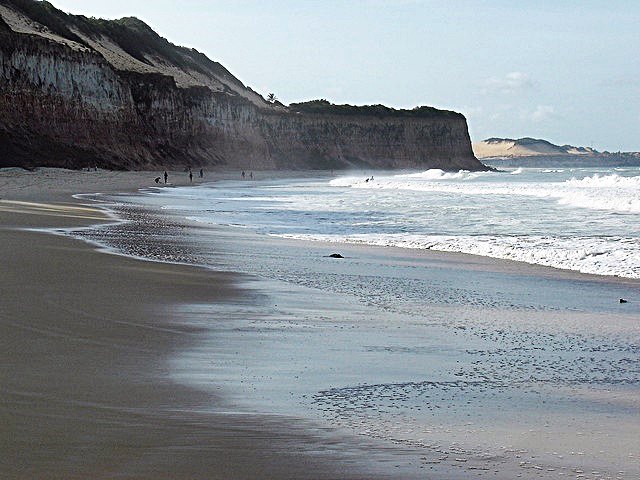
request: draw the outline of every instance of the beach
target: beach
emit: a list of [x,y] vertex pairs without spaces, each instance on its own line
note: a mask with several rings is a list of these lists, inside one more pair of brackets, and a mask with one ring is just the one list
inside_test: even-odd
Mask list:
[[101,253],[85,242],[20,228],[79,226],[110,221],[109,217],[96,208],[83,207],[70,196],[88,186],[104,190],[125,191],[150,184],[151,174],[102,172],[98,175],[52,170],[45,175],[23,173],[3,175],[0,211],[2,222],[2,323],[2,436],[0,440],[2,478],[19,479],[44,478],[362,478],[338,460],[340,445],[316,440],[297,427],[279,425],[280,421],[231,412],[212,413],[208,407],[217,403],[215,395],[176,385],[167,374],[166,357],[192,343],[199,330],[176,322],[171,307],[187,302],[214,303],[224,301],[251,302],[251,297],[234,287],[235,277],[198,268],[143,261]]
[[[45,169],[34,172],[3,171],[0,177],[0,210],[2,245],[2,425],[3,471],[8,478],[626,478],[638,478],[638,394],[639,281],[597,276],[462,254],[269,238],[233,228],[208,229],[184,220],[182,213],[162,211],[158,205],[136,203],[136,189],[154,187],[152,172],[75,172]],[[101,204],[72,194],[102,192]],[[170,172],[170,181],[188,185],[185,173]],[[104,230],[83,230],[94,224],[112,224]],[[60,236],[41,229],[65,229]],[[114,207],[114,198],[132,199]],[[346,259],[329,259],[338,250]],[[118,225],[113,216],[129,221]]]

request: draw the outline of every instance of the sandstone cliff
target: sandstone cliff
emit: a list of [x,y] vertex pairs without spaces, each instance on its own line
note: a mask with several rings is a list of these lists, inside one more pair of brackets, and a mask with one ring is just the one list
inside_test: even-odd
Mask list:
[[192,49],[174,46],[135,17],[111,21],[64,14],[48,3],[29,0],[0,0],[0,166],[60,166],[76,168],[95,164],[102,167],[129,169],[162,166],[204,165],[259,169],[334,168],[365,166],[381,168],[405,167],[479,170],[485,168],[473,155],[465,118],[461,114],[424,107],[413,110],[393,110],[381,106],[367,107],[334,106],[322,101],[288,106],[269,102],[236,79],[224,67]]

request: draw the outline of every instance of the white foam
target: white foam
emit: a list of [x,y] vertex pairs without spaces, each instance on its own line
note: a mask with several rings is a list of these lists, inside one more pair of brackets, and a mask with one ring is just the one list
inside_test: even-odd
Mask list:
[[600,210],[608,210],[621,212],[640,213],[640,176],[627,177],[614,174],[602,176],[596,173],[592,176],[579,179],[573,178],[563,183],[565,190],[561,192],[560,203],[585,208]]
[[431,169],[426,171],[417,173],[396,175],[392,178],[401,179],[433,180],[455,180],[475,178],[479,176],[482,173],[476,172],[472,172],[464,170],[461,170],[457,172],[446,172],[440,169]]
[[640,278],[640,240],[617,237],[577,237],[537,236],[446,236],[403,234],[375,235],[309,235],[283,234],[276,236],[305,240],[369,245],[457,252],[522,262],[598,275],[612,275],[630,278]]
[[640,188],[640,176],[633,176],[629,177],[625,176],[621,176],[615,173],[607,175],[601,175],[596,172],[593,176],[580,179],[573,178],[565,182],[567,185],[580,187],[599,188],[605,187],[608,188],[628,188],[635,189]]
[[[253,187],[231,184],[201,191],[173,189],[165,193],[179,199],[173,203],[188,211],[190,219],[206,223],[247,227],[263,234],[275,234],[283,237],[458,252],[518,261],[595,274],[640,278],[640,240],[636,226],[640,220],[640,168],[620,172],[598,169],[545,170],[524,168],[516,176],[506,172],[447,172],[436,170],[401,175],[347,176],[330,181],[295,182]],[[194,192],[203,197],[193,199]]]
[[418,186],[428,181],[471,180],[491,172],[473,172],[462,170],[455,172],[447,172],[440,169],[430,169],[422,172],[407,174],[401,174],[390,176],[371,177],[355,176],[350,176],[337,178],[330,181],[328,185],[337,187],[370,188],[393,188],[394,185],[401,190],[403,186],[410,189],[412,184]]
[[[598,174],[580,179],[573,178],[564,182],[526,182],[518,183],[503,181],[502,175],[493,173],[495,181],[481,183],[472,181],[478,178],[478,174],[464,171],[452,173],[439,170],[430,170],[420,173],[377,178],[373,181],[367,181],[360,177],[344,177],[330,181],[330,186],[364,189],[400,190],[449,193],[464,195],[485,195],[524,196],[542,198],[556,198],[560,204],[594,210],[607,210],[621,212],[640,213],[640,176],[626,177],[615,174],[602,176]],[[510,174],[521,174],[524,170],[520,168]],[[441,180],[467,180],[460,182],[446,182]]]

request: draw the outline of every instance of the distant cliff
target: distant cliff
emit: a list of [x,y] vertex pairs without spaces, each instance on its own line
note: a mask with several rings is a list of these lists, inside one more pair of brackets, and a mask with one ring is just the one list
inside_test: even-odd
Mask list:
[[268,102],[237,79],[225,68],[195,50],[174,46],[135,17],[109,21],[65,14],[48,3],[29,0],[0,0],[0,166],[59,166],[77,168],[90,164],[108,168],[130,169],[163,166],[203,165],[258,169],[346,168],[350,166],[384,168],[429,168],[481,170],[485,168],[473,155],[465,118],[458,113],[426,107],[399,111],[381,106],[356,107],[317,101],[285,106],[277,102]]

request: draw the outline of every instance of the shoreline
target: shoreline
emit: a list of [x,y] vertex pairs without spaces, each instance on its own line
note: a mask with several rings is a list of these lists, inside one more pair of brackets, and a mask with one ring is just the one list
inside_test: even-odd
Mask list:
[[[495,299],[488,303],[475,303],[484,296],[472,298],[473,302],[465,305],[429,303],[425,304],[426,312],[442,319],[442,324],[420,321],[416,334],[421,336],[428,332],[436,338],[442,338],[446,345],[448,336],[457,335],[460,328],[469,338],[470,344],[456,342],[451,346],[462,363],[464,355],[474,354],[464,350],[475,346],[479,336],[482,349],[477,357],[471,363],[486,362],[486,355],[494,356],[493,362],[500,363],[502,354],[486,350],[485,340],[494,336],[493,330],[513,345],[512,356],[516,357],[507,360],[514,361],[509,368],[516,368],[511,374],[517,374],[511,381],[517,394],[534,395],[524,403],[531,412],[522,416],[523,424],[538,428],[536,421],[540,414],[550,415],[539,407],[546,402],[535,397],[542,394],[550,408],[556,403],[563,413],[559,418],[566,422],[567,405],[571,398],[580,402],[592,395],[601,396],[616,415],[626,415],[628,411],[624,405],[628,404],[632,412],[640,406],[630,399],[624,388],[614,389],[611,393],[599,392],[596,367],[581,363],[577,365],[567,358],[567,373],[581,376],[592,375],[595,383],[582,393],[572,393],[576,388],[569,377],[563,380],[564,398],[552,400],[558,394],[552,389],[541,387],[542,393],[531,390],[524,384],[524,392],[519,393],[517,385],[523,381],[518,376],[519,363],[528,362],[527,348],[522,347],[532,341],[534,351],[538,349],[553,351],[560,346],[543,339],[563,335],[572,344],[576,322],[584,323],[583,329],[596,328],[593,339],[588,336],[571,346],[570,350],[587,351],[600,345],[600,336],[616,338],[615,327],[612,332],[600,324],[605,317],[608,323],[634,329],[638,311],[633,302],[630,309],[622,310],[617,302],[617,290],[622,287],[631,287],[637,296],[637,281],[619,282],[615,279],[601,279],[596,276],[567,271],[561,276],[556,269],[506,261],[496,261],[486,257],[473,257],[462,254],[427,252],[417,258],[414,251],[374,247],[352,246],[350,251],[354,253],[336,263],[321,264],[329,253],[334,250],[335,245],[323,245],[316,242],[304,242],[265,237],[240,229],[213,227],[208,233],[215,236],[217,248],[221,250],[212,260],[216,267],[245,272],[269,279],[263,288],[277,301],[276,309],[269,308],[270,312],[262,312],[259,322],[243,321],[233,322],[235,332],[243,332],[237,336],[225,336],[225,331],[218,331],[212,336],[221,335],[231,344],[231,351],[248,341],[269,344],[268,351],[263,352],[259,362],[248,358],[234,359],[235,370],[230,370],[239,380],[239,384],[231,385],[232,397],[237,399],[254,395],[257,401],[253,408],[260,412],[284,406],[290,409],[300,408],[286,400],[289,393],[285,388],[292,388],[295,395],[302,398],[318,391],[318,401],[324,411],[334,416],[333,424],[340,427],[346,425],[353,433],[374,439],[382,439],[395,445],[414,449],[414,463],[421,454],[423,459],[420,468],[428,467],[430,471],[453,478],[458,474],[463,478],[474,470],[499,474],[499,478],[512,478],[520,471],[515,458],[527,459],[523,468],[530,468],[537,473],[540,461],[535,459],[547,456],[541,450],[547,441],[555,439],[542,431],[538,433],[541,438],[533,438],[534,451],[514,455],[511,446],[504,451],[498,445],[479,447],[465,446],[471,450],[452,445],[461,441],[464,427],[454,435],[453,425],[464,425],[464,408],[451,399],[441,398],[443,408],[456,407],[459,413],[446,420],[455,423],[441,428],[452,432],[450,438],[435,435],[437,441],[425,442],[419,438],[403,438],[404,434],[397,425],[388,425],[382,430],[372,428],[361,418],[344,418],[355,408],[367,416],[369,401],[362,403],[359,397],[384,386],[384,391],[399,389],[398,393],[393,395],[400,403],[390,404],[391,409],[401,408],[402,391],[407,388],[416,390],[415,395],[424,395],[423,387],[429,389],[433,382],[411,381],[398,383],[384,371],[387,365],[372,362],[364,368],[364,372],[357,373],[347,366],[349,361],[353,363],[358,348],[364,348],[365,353],[378,343],[383,345],[389,341],[384,323],[399,321],[415,322],[412,318],[397,317],[392,310],[386,309],[384,299],[371,301],[364,299],[365,309],[344,307],[352,318],[335,320],[341,317],[332,304],[342,305],[342,298],[351,296],[348,292],[353,285],[348,284],[335,290],[321,283],[307,281],[327,272],[334,277],[342,269],[358,275],[365,271],[377,279],[385,277],[391,272],[382,267],[384,263],[395,269],[404,264],[410,268],[425,267],[429,270],[443,270],[447,278],[451,273],[452,281],[441,292],[458,289],[467,282],[469,276],[487,281],[489,290],[515,287],[519,291],[518,285],[528,286],[521,294],[539,296],[544,299],[541,303],[523,303],[520,307],[513,304],[509,297],[502,300]],[[215,372],[207,372],[202,366],[206,361],[206,352],[222,346],[215,341],[206,342],[190,352],[182,363],[183,377],[201,388],[208,388],[198,380],[204,375],[215,377]],[[295,338],[305,346],[305,350],[292,355],[305,366],[296,371],[302,380],[293,380],[291,375],[278,375],[279,368],[285,367],[286,361],[274,352],[289,351]],[[455,389],[461,388],[461,394],[474,402],[479,393],[473,394],[473,380],[469,377],[466,387],[445,371],[433,371],[429,375],[437,375],[444,383],[435,382],[435,386],[451,384]],[[352,387],[322,389],[321,369],[312,370],[314,365],[324,365],[332,372],[329,380],[333,384],[356,382]],[[547,462],[548,472],[570,471],[566,461],[555,459],[550,453],[548,458],[541,462],[542,466]],[[577,436],[572,440],[569,432],[553,432],[567,444],[583,445],[575,450],[587,449]],[[301,267],[301,276],[296,277],[296,271],[285,268],[284,277],[274,276],[266,272],[276,270],[283,264]],[[586,462],[592,470],[614,471],[609,467],[604,467],[595,450],[593,459]],[[187,237],[206,235],[208,228],[186,221],[190,226]],[[276,385],[282,384],[286,387],[277,393],[279,400],[275,402],[266,397],[274,394],[274,388],[259,377],[272,378]],[[393,349],[412,350],[411,339],[404,337],[399,345],[385,346],[384,351],[394,352]],[[526,430],[520,431],[522,425],[512,424],[502,428],[513,439],[517,438],[516,432],[522,435],[528,434]],[[338,351],[345,349],[347,357],[326,358],[321,352],[328,346]],[[297,280],[305,279],[302,290],[296,293],[282,291],[283,285],[297,284]],[[627,445],[635,445],[626,428],[618,425],[617,431],[621,439],[627,439]],[[487,410],[496,407],[495,403],[484,401],[479,407],[479,416],[487,417]],[[597,425],[604,420],[582,413],[584,425]],[[542,357],[535,360],[553,373],[554,361]],[[287,310],[303,313],[302,319],[282,317]],[[456,466],[456,460],[440,460],[452,452],[457,452],[461,462]],[[616,382],[620,380],[626,382],[628,372],[622,371],[613,374],[621,376],[607,381]],[[355,338],[339,332],[354,328],[359,332]],[[327,330],[334,332],[324,340],[318,340],[318,333]],[[442,283],[442,278],[437,275],[428,277],[430,282]],[[182,218],[180,212],[165,213],[161,216]],[[453,443],[450,448],[444,449],[432,445],[441,445],[443,441]],[[316,317],[314,311],[319,308],[327,310],[327,314]],[[471,434],[479,439],[486,438],[478,430],[472,430]],[[531,327],[539,331],[539,338],[526,331]],[[503,388],[497,376],[492,382],[497,389]],[[490,460],[487,466],[487,458],[500,458],[498,467]],[[220,257],[229,259],[238,257],[236,261],[220,263]],[[509,412],[515,407],[512,403],[502,406]],[[404,375],[415,375],[422,376],[424,372],[412,371]],[[306,310],[305,302],[312,302],[311,313]],[[195,256],[202,255],[208,259],[206,252],[194,252]],[[309,356],[317,361],[309,363],[303,360]],[[540,281],[551,283],[550,287],[539,285]],[[555,322],[568,323],[567,329],[561,325],[557,326]],[[552,478],[558,473],[547,473],[545,478]],[[405,323],[401,330],[413,330]],[[257,268],[266,261],[266,270]],[[618,439],[616,448],[625,448]],[[383,321],[382,332],[376,322]],[[434,360],[433,356],[420,354],[430,360]],[[559,297],[555,295],[555,287],[559,287]],[[277,261],[269,263],[268,257],[273,257]],[[311,413],[300,411],[300,415],[304,416]],[[246,370],[258,372],[252,376]],[[305,408],[314,407],[308,401]],[[585,460],[581,459],[578,465],[584,465]],[[372,290],[371,294],[375,297],[379,294]],[[506,396],[513,388],[507,387]],[[448,370],[457,366],[448,364]],[[606,421],[601,428],[607,430]],[[457,319],[451,325],[449,319]],[[547,309],[546,301],[552,302]],[[503,336],[508,332],[512,338]],[[577,304],[571,303],[572,298],[576,300]],[[337,373],[339,369],[346,370],[342,373]],[[291,329],[298,332],[291,335]],[[627,347],[621,346],[623,353]],[[274,365],[272,369],[264,365]],[[411,474],[419,475],[419,470]],[[418,345],[419,350],[426,347]],[[327,325],[329,318],[334,319]],[[281,302],[286,304],[283,310]],[[442,357],[440,352],[435,357]],[[338,281],[333,277],[332,283]],[[570,372],[577,367],[578,371]],[[473,317],[479,315],[480,319]]]
[[[0,199],[3,274],[1,278],[4,303],[1,311],[3,400],[0,416],[4,427],[0,445],[4,455],[0,467],[7,478],[203,478],[385,478],[372,472],[353,450],[358,447],[320,431],[307,431],[301,426],[291,426],[282,419],[216,410],[217,396],[175,383],[167,370],[167,358],[196,341],[202,329],[180,321],[185,317],[175,313],[176,306],[185,303],[252,302],[252,294],[236,286],[237,275],[191,266],[141,260],[119,255],[106,255],[87,241],[26,229],[84,227],[97,221],[110,222],[100,209],[84,206],[63,190],[52,195],[41,192],[21,192],[21,199],[33,199],[37,204],[14,205]],[[120,192],[138,180],[132,179],[109,187]]]
[[[238,172],[224,169],[208,171],[203,179],[196,178],[194,182],[189,182],[188,173],[183,171],[170,171],[170,177],[175,181],[168,184],[155,184],[151,179],[159,172],[147,171],[103,171],[91,172],[42,167],[34,171],[15,168],[0,169],[0,192],[9,193],[12,201],[28,200],[35,201],[43,198],[43,192],[34,192],[31,184],[12,186],[10,181],[3,182],[4,178],[14,178],[17,170],[23,178],[33,175],[43,174],[46,178],[61,173],[67,177],[73,177],[77,180],[77,174],[84,175],[83,182],[70,188],[51,188],[44,198],[63,202],[67,200],[84,202],[82,196],[94,197],[98,195],[137,194],[142,189],[182,187],[195,186],[229,180],[240,180]],[[531,269],[530,273],[569,278],[611,282],[632,285],[640,285],[640,278],[582,272],[577,270],[533,263],[505,258],[488,256],[451,250],[436,250],[387,245],[379,245],[356,242],[338,242],[290,238],[283,236],[267,236],[272,239],[276,238],[284,242],[310,242],[327,247],[365,249],[388,251],[410,252],[419,256],[431,256],[471,264],[477,264],[482,268],[498,268],[504,272]],[[331,175],[325,171],[259,171],[254,180],[298,178],[315,178]],[[88,193],[85,188],[95,188],[104,191]],[[89,198],[90,204],[96,206],[96,200]],[[119,188],[114,188],[108,184],[118,183]],[[356,171],[344,171],[345,175]],[[83,188],[82,192],[77,191],[78,187]],[[249,185],[252,180],[245,180]],[[140,259],[147,258],[141,255]]]
[[[199,442],[203,436],[210,442],[207,447],[196,447],[194,443],[188,443],[188,449],[194,449],[189,453],[182,453],[169,458],[163,458],[154,453],[154,449],[161,449],[165,454],[178,446],[172,447],[166,444],[170,439],[159,438],[157,432],[146,430],[152,436],[145,436],[140,431],[140,437],[143,444],[153,441],[157,442],[146,455],[150,455],[143,466],[135,461],[131,462],[137,466],[131,471],[122,470],[118,472],[126,478],[162,478],[160,465],[167,469],[167,462],[173,461],[174,475],[167,478],[218,478],[213,472],[220,466],[215,462],[225,461],[227,470],[219,478],[254,478],[258,471],[265,478],[411,478],[415,477],[424,478],[424,471],[417,468],[423,468],[451,478],[467,478],[472,473],[458,467],[437,462],[433,464],[423,461],[421,466],[409,468],[401,472],[390,463],[410,462],[401,449],[407,448],[410,450],[415,448],[410,439],[402,440],[399,436],[396,448],[400,450],[393,455],[377,442],[375,435],[365,436],[363,441],[354,442],[354,437],[338,430],[314,430],[313,422],[299,421],[293,429],[289,417],[277,415],[270,418],[252,413],[233,413],[227,410],[221,413],[222,417],[211,411],[211,400],[216,397],[209,385],[203,389],[185,386],[184,382],[175,383],[175,378],[168,374],[167,364],[163,363],[165,369],[163,375],[149,377],[152,384],[160,379],[161,388],[172,396],[178,392],[178,400],[186,402],[187,408],[179,407],[180,413],[165,400],[158,399],[158,395],[147,393],[145,398],[161,403],[161,408],[151,405],[154,421],[159,420],[165,433],[169,430],[180,433],[182,439],[190,436],[196,429]],[[176,335],[182,339],[174,349],[164,351],[163,355],[165,359],[189,353],[198,356],[210,353],[211,344],[198,345],[203,342],[201,335],[209,328],[188,319],[203,314],[189,305],[209,306],[204,311],[208,315],[225,315],[229,312],[220,307],[226,303],[238,302],[244,305],[244,311],[254,314],[264,308],[263,299],[251,296],[264,290],[272,295],[279,287],[274,287],[273,280],[266,282],[258,282],[263,290],[247,289],[242,286],[244,273],[237,274],[218,272],[214,269],[202,269],[196,266],[173,263],[166,263],[160,260],[150,262],[133,258],[126,255],[117,255],[118,259],[108,260],[115,256],[104,256],[102,252],[84,242],[84,247],[79,246],[79,241],[62,236],[57,240],[43,241],[47,236],[34,232],[24,232],[17,235],[18,239],[13,241],[12,245],[16,245],[25,250],[21,257],[13,260],[43,262],[45,271],[56,265],[51,258],[44,254],[29,258],[29,249],[34,246],[23,245],[21,240],[42,235],[36,244],[60,253],[60,258],[69,258],[69,255],[87,255],[93,260],[81,264],[92,267],[96,265],[111,266],[111,271],[117,271],[125,267],[125,273],[145,273],[143,277],[127,279],[127,283],[135,289],[141,278],[152,284],[158,281],[158,276],[165,276],[172,279],[186,279],[195,277],[202,280],[203,284],[198,280],[187,289],[164,286],[165,296],[159,300],[155,292],[147,292],[141,298],[153,299],[152,304],[159,303],[163,305],[164,312],[141,304],[136,308],[141,310],[139,322],[125,321],[133,328],[136,324],[145,330],[149,330],[147,322],[151,321],[154,325],[158,318],[163,319],[161,328],[152,327],[153,332],[157,329],[160,335]],[[638,287],[638,281],[619,282],[620,278],[603,279],[597,276],[568,271],[559,271],[550,267],[542,267],[502,260],[496,261],[488,257],[479,257],[448,252],[424,252],[420,257],[434,268],[459,268],[464,272],[478,272],[493,273],[501,276],[513,274],[526,275],[535,272],[539,277],[579,283],[584,282],[600,285],[611,284],[621,286]],[[370,257],[390,257],[387,262],[397,264],[407,263],[407,257],[413,257],[417,252],[413,250],[395,249],[389,247],[347,246],[339,246],[354,253],[354,265]],[[234,277],[240,289],[224,296],[224,303],[211,302],[210,292],[203,295],[197,293],[194,298],[194,284],[198,293],[202,287],[207,290],[210,280],[218,275]],[[43,217],[39,215],[8,213],[0,213],[3,225],[15,225],[21,222],[34,225],[44,222],[53,223],[55,227],[64,228],[70,217],[61,217],[59,212],[52,212],[57,215]],[[260,248],[270,249],[275,243],[277,251],[291,249],[297,252],[320,252],[324,250],[335,249],[335,244],[321,245],[308,245],[302,241],[262,238]],[[66,288],[62,288],[60,293],[72,303],[81,303],[83,310],[89,297],[93,303],[100,302],[99,311],[112,313],[114,303],[105,306],[103,299],[93,297],[101,297],[103,292],[97,289],[92,290],[88,297],[75,298]],[[242,244],[251,244],[257,236],[228,229],[219,229],[216,234],[221,236],[218,246],[224,249],[228,243],[235,243],[240,239]],[[220,430],[207,434],[197,429],[194,425],[216,424],[222,420],[223,425]],[[209,465],[199,465],[200,470],[194,471],[191,462],[200,462],[203,455],[212,455],[212,450],[220,455],[210,460]],[[284,330],[277,330],[274,345],[288,346]],[[126,418],[138,407],[128,406],[122,410],[118,405],[116,417]],[[25,412],[18,407],[19,401],[12,399],[7,403],[7,412],[12,411]],[[510,478],[508,468],[495,465],[492,470],[497,468],[496,473],[500,472],[499,478]],[[34,400],[29,408],[31,412],[43,413],[41,401]],[[144,378],[144,373],[129,371],[125,376],[131,379]],[[275,310],[270,313],[278,322],[287,308]],[[129,442],[125,436],[112,439],[111,446]],[[377,311],[377,315],[387,315],[384,311],[380,312],[374,303],[373,310],[367,310],[365,315],[375,315],[371,312]],[[233,323],[237,329],[246,329],[248,325],[243,320]],[[240,439],[230,439],[226,432],[231,431],[240,432]],[[107,371],[112,378],[118,377],[116,385],[123,373]],[[25,475],[16,470],[13,478],[29,478],[30,475]],[[248,380],[245,373],[237,371],[238,379]],[[47,199],[37,193],[33,198],[39,202]],[[103,461],[103,469],[110,463],[112,469],[115,458],[111,461]],[[347,325],[354,320],[349,318],[346,322],[339,323],[340,328]],[[297,302],[306,295],[302,292],[293,299]],[[262,388],[260,381],[253,380],[253,387]],[[107,423],[115,421],[112,417],[108,418],[102,417],[102,421]],[[9,230],[5,226],[0,231],[0,235],[6,235]],[[52,338],[60,339],[58,330],[45,334],[56,334]],[[91,475],[101,478],[107,474],[102,475],[92,470]],[[17,303],[14,310],[14,315],[19,315],[20,309]],[[21,278],[20,268],[16,266],[16,278]],[[73,380],[67,379],[69,388],[75,387]],[[100,341],[94,330],[92,342]],[[38,337],[41,333],[31,330],[30,335]],[[15,465],[10,464],[8,472],[14,473]],[[468,466],[474,466],[477,459],[469,460]],[[67,405],[63,408],[92,408]],[[357,309],[347,310],[347,316],[355,313]],[[224,339],[225,330],[216,331],[216,335],[222,334]],[[228,280],[219,280],[215,283],[219,286]],[[473,324],[467,323],[466,330],[473,329]],[[95,218],[75,220],[81,223]],[[157,373],[158,366],[152,366],[152,372]],[[62,201],[65,194],[60,194],[57,199]],[[107,290],[112,290],[119,287],[111,285]],[[77,201],[64,203],[70,205],[81,202]],[[128,430],[136,424],[137,420],[129,425]],[[444,327],[444,333],[450,331],[450,327]],[[151,265],[139,266],[140,261]],[[110,278],[102,276],[101,283]],[[252,338],[253,333],[248,333],[246,338]],[[6,206],[6,202],[0,202],[0,207]],[[321,401],[331,401],[328,396]],[[251,465],[244,465],[249,458]],[[265,468],[273,474],[265,474]],[[130,293],[121,298],[132,297]],[[507,321],[509,312],[502,321]],[[100,440],[94,431],[95,440]],[[100,255],[108,259],[99,260]],[[33,292],[29,291],[29,296],[33,298]],[[188,321],[180,324],[179,319]],[[136,418],[141,414],[134,411]],[[131,356],[139,358],[140,353]],[[314,464],[314,468],[309,468],[310,463]],[[3,329],[8,328],[3,321]],[[432,333],[440,330],[432,328]],[[532,319],[537,318],[534,311]],[[365,320],[364,316],[355,318]],[[310,305],[311,310],[318,308]],[[438,308],[434,308],[434,312],[438,313]],[[273,322],[266,316],[267,322]],[[377,338],[375,332],[371,338]],[[637,408],[634,402],[631,408]],[[238,452],[238,444],[242,450]],[[308,451],[300,455],[300,451]],[[446,304],[443,308],[450,309]],[[107,410],[114,407],[109,405]],[[9,361],[11,357],[9,349]]]

